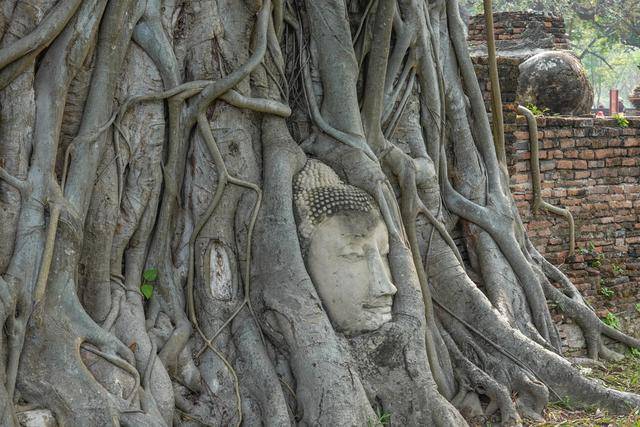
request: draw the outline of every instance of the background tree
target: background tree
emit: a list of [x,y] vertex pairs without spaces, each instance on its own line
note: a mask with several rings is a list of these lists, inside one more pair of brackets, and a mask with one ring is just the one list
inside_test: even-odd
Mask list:
[[[503,424],[520,425],[523,416],[538,418],[550,397],[622,413],[640,404],[638,395],[609,389],[584,377],[561,354],[561,344],[546,301],[552,301],[583,329],[591,359],[620,357],[604,345],[603,335],[638,348],[640,342],[602,323],[562,272],[542,258],[528,240],[509,191],[505,166],[498,161],[483,101],[468,53],[457,1],[227,0],[196,2],[188,0],[3,0],[1,5],[0,84],[1,186],[0,317],[2,321],[0,402],[5,425],[16,425],[15,413],[33,406],[52,410],[60,425],[365,425],[390,417],[400,425],[462,425],[461,413],[500,412]],[[294,182],[310,157],[329,165],[344,181],[365,191],[381,214],[388,236],[388,272],[398,290],[393,303],[392,320],[373,332],[344,335],[326,313],[305,265],[293,206]],[[451,236],[455,230],[462,238],[458,247]]]

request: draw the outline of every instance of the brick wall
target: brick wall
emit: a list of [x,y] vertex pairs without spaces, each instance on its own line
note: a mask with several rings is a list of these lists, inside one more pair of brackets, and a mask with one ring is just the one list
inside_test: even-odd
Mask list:
[[[516,103],[518,84],[519,70],[519,66],[524,60],[519,57],[497,57],[498,73],[500,84],[504,121],[506,123],[514,123],[516,118],[517,110],[517,103]],[[485,56],[473,56],[472,60],[480,88],[484,99],[487,112],[491,113],[491,83],[489,78],[488,65],[488,58]]]
[[[565,31],[565,25],[562,17],[532,12],[503,12],[494,14],[494,32],[496,36],[498,71],[500,81],[505,123],[514,123],[516,118],[519,65],[542,48],[554,50],[569,49],[568,37]],[[486,39],[484,15],[477,15],[470,18],[468,29],[468,42],[475,71],[485,101],[486,109],[490,112],[491,87],[488,70],[488,60],[485,47]],[[543,30],[529,35],[529,38],[522,38],[527,28],[533,22],[538,22]],[[552,42],[550,46],[536,46],[539,38],[543,38],[546,34],[552,37]]]
[[[622,129],[612,120],[570,117],[554,117],[538,118],[542,191],[543,200],[557,206],[564,206],[572,212],[576,223],[576,256],[568,257],[568,227],[565,219],[543,211],[533,215],[530,206],[532,198],[529,158],[528,128],[523,117],[518,117],[516,123],[506,126],[506,140],[512,191],[526,227],[534,245],[552,262],[566,272],[601,317],[613,312],[621,321],[623,330],[633,333],[640,333],[639,321],[640,315],[634,305],[640,301],[640,118],[629,118],[630,126]],[[577,350],[583,342],[577,328],[557,314],[556,319],[560,324],[561,334],[569,350]]]
[[[527,27],[530,22],[535,21],[539,22],[544,29],[546,33],[553,35],[556,49],[568,49],[569,45],[565,29],[564,18],[540,13],[523,11],[521,12],[508,12],[494,13],[494,33],[497,41],[511,40],[512,41],[520,40]],[[483,43],[486,39],[485,34],[485,28],[484,15],[476,15],[470,18],[468,28],[468,39],[471,44]]]

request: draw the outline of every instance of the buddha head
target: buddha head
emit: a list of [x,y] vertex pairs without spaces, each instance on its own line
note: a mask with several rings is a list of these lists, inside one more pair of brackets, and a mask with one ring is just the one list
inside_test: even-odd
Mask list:
[[349,336],[375,330],[392,319],[393,296],[398,291],[392,283],[387,256],[389,249],[388,231],[374,200],[359,188],[343,183],[331,168],[316,160],[309,160],[294,182],[294,200],[298,223],[298,232],[307,269],[323,304],[335,329]]

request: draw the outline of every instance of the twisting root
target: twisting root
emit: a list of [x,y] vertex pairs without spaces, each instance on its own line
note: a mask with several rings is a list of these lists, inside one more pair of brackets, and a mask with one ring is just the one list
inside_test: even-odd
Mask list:
[[102,351],[90,345],[83,345],[83,342],[80,347],[102,358],[128,373],[134,377],[135,384],[130,393],[125,399],[130,406],[133,398],[138,391],[140,386],[140,375],[137,369],[132,365],[123,359],[114,355]]
[[117,117],[117,113],[113,113],[109,120],[102,126],[95,131],[87,134],[76,136],[67,147],[65,151],[61,182],[60,186],[63,193],[64,193],[69,165],[71,151],[81,144],[89,144],[94,142],[113,124]]
[[0,178],[19,191],[23,199],[27,197],[30,192],[30,189],[27,181],[19,179],[15,177],[5,170],[4,168],[0,167]]
[[542,199],[540,187],[541,187],[541,182],[539,160],[539,146],[537,126],[537,122],[532,112],[524,106],[518,105],[518,111],[525,116],[528,124],[530,149],[531,154],[530,159],[532,182],[533,198],[532,207],[535,214],[539,209],[543,209],[559,216],[565,217],[569,224],[569,257],[575,254],[575,226],[573,216],[569,210],[554,206],[546,202]]
[[444,304],[440,301],[432,294],[432,298],[434,303],[449,315],[464,326],[473,333],[481,338],[497,351],[506,357],[519,367],[531,375],[546,386],[556,397],[559,401],[562,397],[549,385],[542,380],[532,369],[527,366],[516,356],[509,351],[505,349],[476,328],[457,315]]
[[[189,242],[189,270],[187,282],[187,298],[189,315],[196,328],[200,331],[195,311],[193,287],[195,265],[194,246],[200,232],[211,216],[220,201],[227,183],[251,189],[256,193],[257,198],[252,213],[248,230],[246,253],[248,258],[245,263],[244,296],[243,300],[240,304],[212,337],[208,338],[201,332],[202,337],[207,346],[211,346],[213,341],[229,324],[246,304],[257,323],[250,299],[250,274],[252,239],[254,229],[262,199],[262,191],[257,185],[234,177],[229,174],[205,115],[201,114],[198,118],[198,127],[212,155],[219,177],[217,188],[213,198],[205,213],[196,225]],[[197,353],[196,357],[200,357],[206,346]]]
[[[199,358],[206,348],[211,349],[223,362],[233,377],[237,401],[238,417],[238,427],[241,423],[243,417],[242,412],[238,378],[234,368],[213,344],[213,341],[221,332],[237,315],[245,305],[249,308],[251,314],[257,323],[250,299],[250,275],[252,236],[262,198],[262,192],[257,185],[234,177],[229,174],[212,132],[205,114],[198,114],[197,121],[198,127],[213,158],[219,178],[215,194],[205,213],[196,225],[189,241],[189,253],[187,287],[187,299],[189,318],[205,343],[204,347],[195,355]],[[207,337],[200,327],[196,316],[194,294],[195,242],[200,232],[211,216],[221,199],[227,183],[247,188],[256,192],[257,198],[253,210],[248,230],[246,253],[247,257],[245,265],[244,292],[244,299],[232,314],[211,338]]]
[[[597,316],[593,308],[587,303],[579,292],[563,272],[544,258],[533,246],[530,241],[527,241],[527,249],[533,260],[539,265],[540,273],[546,279],[542,281],[545,293],[550,300],[554,301],[563,313],[575,321],[582,331],[586,342],[588,357],[598,361],[600,355],[606,359],[616,359],[618,355],[604,346],[600,335],[604,335],[629,347],[640,347],[640,340],[625,334],[605,324]],[[551,284],[550,280],[562,285],[562,291]]]
[[40,52],[54,40],[59,33],[63,30],[78,8],[82,4],[82,0],[63,0],[56,5],[33,31],[15,42],[4,48],[0,49],[0,69],[27,55]]
[[405,110],[410,95],[411,95],[415,81],[416,73],[415,68],[411,68],[410,76],[408,77],[408,81],[404,92],[399,104],[388,124],[384,132],[385,138],[390,139],[394,132],[399,122],[401,117]]
[[377,162],[377,158],[371,149],[364,137],[357,135],[349,134],[333,127],[326,121],[322,115],[313,91],[310,64],[310,55],[304,47],[303,38],[302,27],[291,12],[285,15],[286,21],[296,32],[301,61],[303,90],[313,123],[323,132],[338,141],[355,149],[363,151],[371,160]]
[[58,223],[61,211],[62,190],[56,182],[51,182],[50,184],[53,195],[52,199],[49,204],[50,208],[50,215],[47,230],[44,250],[34,292],[34,305],[38,307],[45,294],[46,286],[53,256],[54,246]]
[[234,87],[250,74],[262,61],[267,49],[267,37],[272,7],[271,0],[265,0],[259,12],[255,28],[255,50],[246,63],[244,64],[227,76],[219,80],[213,82],[206,86],[189,107],[186,113],[186,122],[188,127],[194,124],[200,114],[204,113],[207,107],[216,99]]
[[451,356],[451,358],[456,368],[460,383],[458,395],[453,400],[454,405],[461,403],[468,391],[476,391],[486,395],[490,398],[490,402],[486,410],[486,416],[492,415],[496,410],[500,409],[501,421],[502,425],[520,425],[521,419],[510,396],[509,390],[503,385],[499,383],[488,374],[463,355],[451,336],[446,331],[442,331],[442,337]]

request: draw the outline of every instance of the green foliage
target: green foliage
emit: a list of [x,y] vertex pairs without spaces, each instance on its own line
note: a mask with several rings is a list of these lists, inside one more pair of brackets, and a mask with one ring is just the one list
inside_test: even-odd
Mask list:
[[634,306],[636,311],[640,313],[640,303],[636,303]]
[[614,296],[615,295],[615,291],[610,288],[606,287],[601,287],[600,290],[600,294],[601,294],[607,298],[610,298]]
[[564,396],[559,400],[554,402],[550,402],[548,406],[553,407],[565,409],[572,409],[572,404],[570,399],[569,396]]
[[144,280],[152,282],[153,281],[157,280],[158,274],[158,270],[154,268],[146,270],[143,272],[143,276]]
[[616,121],[618,126],[622,128],[627,128],[629,125],[629,121],[623,114],[619,113],[615,114],[611,117]]
[[595,246],[593,242],[591,241],[589,241],[587,245],[587,247],[579,249],[579,253],[582,255],[591,255],[595,256],[596,255]]
[[[578,249],[578,252],[582,255],[588,255],[594,258],[588,262],[588,265],[593,268],[598,269],[602,266],[602,262],[605,258],[605,255],[602,253],[597,253],[596,250],[595,245],[592,241],[588,241],[587,247]],[[600,284],[603,284],[602,278]]]
[[140,291],[144,297],[148,300],[152,297],[154,289],[154,283],[158,278],[158,270],[154,268],[143,271],[143,280],[140,286]]
[[605,324],[615,329],[620,329],[620,321],[618,317],[614,313],[608,312],[607,314],[602,320]]
[[605,258],[604,254],[603,253],[599,253],[595,255],[594,259],[593,259],[589,262],[589,266],[593,268],[598,269],[602,266],[602,262]]
[[[640,358],[640,348],[632,347],[630,347],[629,350],[630,355],[635,358]],[[633,380],[632,384],[637,384],[638,380],[638,378],[637,376],[632,379]],[[640,373],[640,372],[638,373],[639,375]]]
[[542,116],[549,112],[549,109],[544,107],[542,109],[535,105],[531,103],[526,103],[526,108],[530,110],[533,115],[537,117]]
[[620,264],[614,263],[612,265],[612,270],[615,275],[621,275],[625,273],[625,271],[623,267]]
[[378,408],[377,407],[376,412],[377,419],[374,421],[370,419],[368,421],[368,427],[381,426],[385,426],[390,425],[391,419],[391,413],[383,410],[384,409]]

